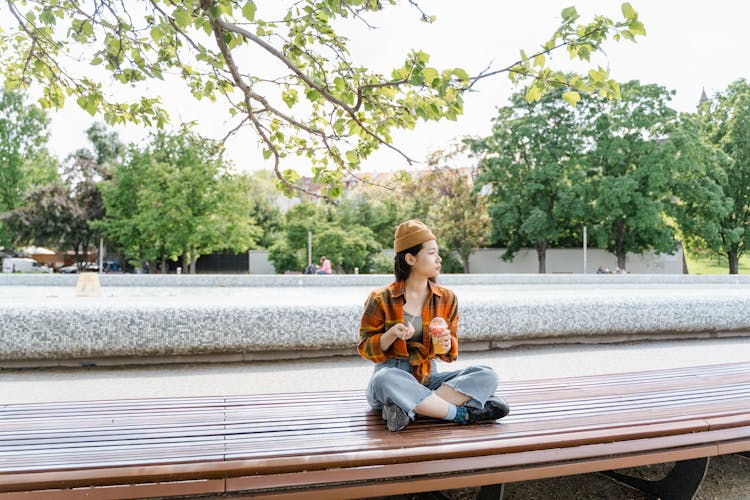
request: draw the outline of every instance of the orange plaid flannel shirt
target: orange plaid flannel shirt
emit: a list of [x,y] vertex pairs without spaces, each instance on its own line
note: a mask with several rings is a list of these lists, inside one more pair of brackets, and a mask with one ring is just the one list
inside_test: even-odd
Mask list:
[[[453,292],[430,281],[430,292],[422,310],[423,333],[421,342],[408,340],[396,339],[385,352],[380,348],[380,336],[395,324],[404,322],[403,308],[405,301],[405,281],[396,281],[388,286],[371,292],[367,299],[360,326],[360,341],[357,348],[361,356],[374,362],[382,362],[390,358],[408,358],[415,378],[422,384],[428,384],[431,367],[431,359],[437,357],[447,362],[455,361],[458,353],[458,342],[457,333],[459,317],[457,298]],[[435,315],[443,317],[448,323],[452,339],[450,352],[435,355],[429,333],[429,323]]]

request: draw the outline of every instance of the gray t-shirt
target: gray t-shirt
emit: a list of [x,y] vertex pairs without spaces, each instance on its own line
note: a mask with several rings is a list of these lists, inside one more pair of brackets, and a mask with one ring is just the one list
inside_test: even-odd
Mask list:
[[411,341],[423,342],[423,329],[422,316],[414,316],[404,311],[404,324],[407,325],[411,322],[411,323],[414,328],[415,332],[413,336],[408,340]]

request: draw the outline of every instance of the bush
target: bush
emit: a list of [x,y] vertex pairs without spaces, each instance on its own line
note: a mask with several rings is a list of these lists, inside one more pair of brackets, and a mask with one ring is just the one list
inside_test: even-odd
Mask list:
[[282,274],[288,271],[302,272],[306,265],[306,256],[305,249],[292,251],[284,239],[280,239],[273,244],[269,250],[269,259],[274,266],[276,272]]
[[376,274],[393,274],[394,270],[394,258],[392,253],[380,252],[371,256],[370,261],[366,270],[367,273]]

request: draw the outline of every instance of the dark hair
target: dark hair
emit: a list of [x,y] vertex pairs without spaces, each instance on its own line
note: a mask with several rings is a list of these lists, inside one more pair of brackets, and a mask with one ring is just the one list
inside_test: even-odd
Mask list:
[[[397,280],[405,280],[411,275],[411,266],[407,263],[405,258],[407,254],[411,254],[415,256],[422,250],[424,242],[397,253],[394,258],[394,273]],[[435,281],[435,278],[429,278],[429,281]]]

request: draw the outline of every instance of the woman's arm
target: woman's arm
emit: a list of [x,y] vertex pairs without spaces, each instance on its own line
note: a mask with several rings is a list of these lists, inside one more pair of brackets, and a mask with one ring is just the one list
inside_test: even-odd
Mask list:
[[[395,324],[386,330],[385,309],[381,292],[373,290],[367,299],[360,325],[360,341],[358,345],[358,351],[363,358],[376,362],[384,362],[387,358],[385,352],[399,339],[407,340],[414,335],[414,326],[400,323]],[[401,347],[405,350],[405,344]]]
[[397,323],[390,328],[390,329],[380,336],[380,345],[382,350],[385,351],[392,345],[395,340],[399,339],[406,340],[411,338],[415,332],[413,325],[405,325],[402,323]]

